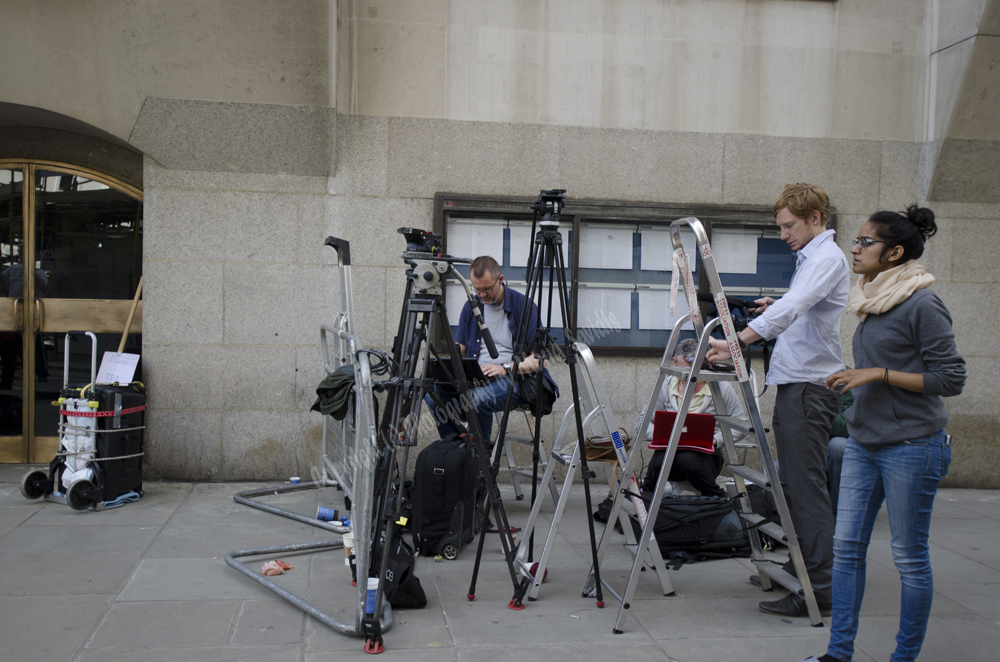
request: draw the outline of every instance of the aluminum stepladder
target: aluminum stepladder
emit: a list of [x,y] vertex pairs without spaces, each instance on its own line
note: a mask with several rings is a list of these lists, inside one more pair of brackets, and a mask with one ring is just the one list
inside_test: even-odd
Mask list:
[[[751,378],[742,354],[707,235],[699,219],[690,217],[674,221],[670,227],[673,261],[670,307],[672,316],[679,287],[683,288],[690,312],[676,322],[661,361],[660,369],[638,430],[645,431],[652,420],[656,398],[668,374],[692,383],[703,381],[708,382],[718,414],[716,418],[722,431],[728,465],[741,497],[737,501],[741,518],[750,526],[755,526],[772,537],[787,544],[798,578],[784,571],[765,557],[758,536],[750,535],[754,563],[758,568],[763,590],[770,590],[772,579],[805,599],[811,623],[817,627],[822,621],[767,440]],[[719,315],[707,324],[702,320],[689,261],[680,235],[682,227],[689,227],[694,233],[699,253]],[[651,513],[658,513],[694,389],[685,389],[649,509]],[[615,633],[622,633],[641,570],[640,558],[652,541],[656,517],[650,517],[645,524],[614,629]],[[721,325],[733,358],[734,372],[702,371],[701,366],[710,348],[709,335]],[[746,479],[773,493],[781,524],[763,523],[764,517],[753,513],[746,490]],[[699,343],[694,362],[688,369],[671,365],[671,359],[680,337],[681,328],[688,320],[693,324]],[[743,464],[733,464],[737,451],[730,431],[734,429],[744,430],[755,438],[761,459],[761,472]],[[750,423],[727,416],[719,385],[721,381],[738,381]],[[638,461],[641,439],[636,440],[626,466],[626,476]],[[611,518],[615,518],[625,496],[624,491],[615,498]],[[607,530],[599,549],[599,563],[606,549]]]
[[[520,483],[521,478],[531,479],[533,475],[532,466],[517,466],[511,445],[511,442],[529,446],[533,445],[533,438],[514,434],[509,431],[503,436],[502,451],[507,461],[507,467],[501,466],[501,470],[505,470],[509,473],[513,487],[516,500],[520,501],[524,499],[523,490]],[[554,504],[558,502],[558,493],[554,483],[550,483],[548,487]],[[533,428],[527,409],[517,408],[522,414],[529,430]],[[494,416],[494,425],[499,430],[501,412],[497,412]],[[544,457],[541,461],[541,467],[547,466]],[[553,446],[553,451],[558,447]]]
[[[537,525],[543,499],[538,498],[533,506],[521,538],[522,542],[517,551],[516,559],[519,570],[524,577],[531,578],[532,584],[527,595],[530,600],[536,600],[553,550],[562,516],[571,495],[569,490],[580,461],[579,443],[573,443],[573,453],[567,456],[559,453],[566,434],[575,423],[574,407],[579,407],[586,437],[599,436],[611,436],[614,445],[617,463],[624,467],[627,459],[612,407],[592,353],[587,345],[576,341],[574,347],[578,353],[579,361],[570,368],[577,371],[579,402],[570,404],[563,417],[542,479],[542,486],[554,491],[554,470],[557,465],[567,466],[566,473],[537,566],[526,560],[528,550],[526,542]],[[644,564],[656,573],[664,595],[670,595],[673,590],[658,547],[652,546],[646,552]],[[609,539],[616,521],[620,522],[626,539],[626,548],[637,549],[638,543],[625,509],[619,508],[608,521],[602,540]],[[635,497],[632,501],[641,525],[646,523],[646,509],[641,499]],[[602,461],[605,467],[609,485],[616,491],[615,463]],[[637,494],[639,490],[635,476],[626,472],[622,478],[629,491]],[[592,571],[589,580],[590,589],[584,592],[584,597],[592,597],[595,593],[592,586],[594,575]]]

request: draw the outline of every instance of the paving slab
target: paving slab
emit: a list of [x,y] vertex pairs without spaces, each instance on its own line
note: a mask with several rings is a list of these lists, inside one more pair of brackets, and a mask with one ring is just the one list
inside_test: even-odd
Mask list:
[[[241,600],[264,599],[273,594],[226,564],[223,557],[211,559],[186,558],[180,559],[167,559],[161,558],[143,559],[118,598],[119,602],[171,600]],[[300,573],[295,557],[286,557],[295,568],[281,575],[268,578],[276,584],[298,595],[306,595],[309,574],[304,567]],[[264,560],[252,560],[242,559],[250,569],[258,573]]]
[[300,646],[294,646],[204,647],[178,645],[174,647],[137,647],[85,649],[75,658],[75,662],[241,662],[249,660],[256,662],[299,662],[301,658]]
[[88,648],[116,648],[146,646],[155,647],[200,647],[223,646],[229,643],[230,633],[234,624],[239,601],[203,600],[186,601],[136,602],[118,602],[114,604],[96,631]]
[[20,526],[0,538],[0,558],[17,560],[17,572],[0,573],[0,595],[61,595],[114,594],[119,591],[159,531],[159,527],[125,526],[66,525],[62,526]]
[[302,611],[285,601],[267,598],[259,600],[243,600],[238,609],[236,622],[231,639],[232,644],[238,646],[265,646],[289,644],[300,645],[305,616]]
[[[193,488],[190,483],[147,483],[140,501],[123,505],[121,507],[100,511],[87,510],[77,511],[65,505],[40,501],[46,506],[26,525],[31,526],[56,526],[68,524],[76,526],[163,526],[171,517]],[[141,502],[142,508],[136,507]]]
[[[965,662],[995,662],[1000,645],[1000,630],[995,624],[975,616],[933,615],[929,624],[926,637],[918,659],[922,660],[961,660]],[[861,620],[856,647],[876,660],[888,660],[895,648],[895,637],[898,631],[898,618],[884,617],[876,617]]]
[[87,640],[112,603],[112,595],[56,595],[34,596],[0,596],[0,639],[3,651],[1,657],[6,660],[68,660]]

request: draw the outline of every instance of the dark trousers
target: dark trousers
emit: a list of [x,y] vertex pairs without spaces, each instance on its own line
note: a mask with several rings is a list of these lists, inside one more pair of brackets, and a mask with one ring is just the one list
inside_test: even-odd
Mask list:
[[[719,450],[712,454],[688,450],[677,450],[668,480],[675,481],[687,481],[703,495],[725,497],[725,491],[719,487],[715,480],[720,473],[724,463],[724,458]],[[665,450],[656,450],[653,455],[647,468],[643,483],[643,490],[652,491],[655,487],[660,474],[665,455]]]
[[819,602],[830,602],[832,577],[834,518],[827,486],[827,449],[831,425],[840,408],[842,396],[822,386],[802,383],[778,385],[772,423],[776,442],[781,484],[787,501],[810,580]]

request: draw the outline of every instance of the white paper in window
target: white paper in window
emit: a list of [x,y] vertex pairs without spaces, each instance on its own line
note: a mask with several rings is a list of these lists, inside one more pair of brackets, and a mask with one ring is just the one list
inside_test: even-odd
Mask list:
[[529,257],[531,248],[531,223],[525,223],[511,222],[509,226],[510,234],[510,266],[515,267],[527,267]]
[[504,223],[476,221],[453,221],[448,224],[447,244],[449,253],[454,256],[459,257],[475,258],[484,255],[488,255],[496,259],[499,264],[503,265],[503,235]]
[[631,270],[633,263],[633,234],[634,226],[606,227],[580,227],[580,268],[603,269],[614,269]]
[[446,295],[446,305],[449,323],[450,326],[457,326],[459,322],[461,312],[465,304],[468,300],[465,290],[457,280],[451,279],[447,280]]
[[[638,322],[640,330],[672,330],[676,320],[688,313],[688,307],[686,301],[679,297],[675,310],[675,315],[671,317],[669,313],[669,290],[663,289],[653,289],[647,290],[639,289],[639,313]],[[689,322],[681,328],[686,329],[693,329],[693,325]]]
[[757,239],[761,232],[738,229],[717,229],[713,231],[712,246],[716,267],[719,273],[733,274],[737,273],[746,274],[757,274]]
[[631,297],[632,289],[604,288],[600,287],[582,287],[578,289],[577,304],[578,308],[577,319],[577,328],[602,328],[614,330],[624,330],[631,329]]
[[[673,249],[669,229],[644,226],[639,228],[641,235],[641,271],[672,271],[672,259]],[[686,228],[681,228],[681,235],[682,243],[688,255],[690,269],[695,270],[696,239],[693,232]]]

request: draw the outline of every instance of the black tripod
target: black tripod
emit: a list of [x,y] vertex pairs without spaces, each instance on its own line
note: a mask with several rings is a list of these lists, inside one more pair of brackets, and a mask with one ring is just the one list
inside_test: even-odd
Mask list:
[[[569,298],[559,221],[566,190],[543,190],[533,205],[532,242],[527,271],[527,289],[519,326],[515,339],[511,375],[517,375],[520,363],[532,352],[539,361],[539,370],[523,381],[534,380],[536,400],[532,409],[535,419],[532,448],[533,472],[531,501],[533,506],[537,496],[540,456],[540,437],[545,375],[542,368],[549,357],[560,356],[569,366],[573,403],[579,403],[579,389],[575,367],[579,359],[570,334],[565,323],[569,318]],[[598,549],[593,523],[589,479],[597,476],[589,468],[586,457],[585,436],[580,408],[575,406],[574,411],[576,422],[593,565],[595,574],[597,607],[604,606],[598,559]],[[558,304],[564,323],[564,340],[561,349],[551,333],[553,289],[558,293]],[[497,443],[498,447],[504,438],[513,404],[514,388],[508,390]],[[531,579],[525,576],[510,607],[519,606],[531,584]],[[536,297],[539,316],[535,333],[529,339],[528,332]],[[542,311],[546,268],[548,272],[547,286],[548,306],[546,311]],[[483,544],[481,539],[475,565],[473,583],[479,567]],[[533,531],[528,542],[528,562],[533,559]],[[499,452],[493,463],[493,472],[499,471]]]
[[[439,324],[449,352],[451,368],[439,361],[448,381],[457,392],[459,401],[471,403],[471,392],[449,324],[441,285],[447,275],[454,275],[464,286],[471,301],[471,289],[463,276],[452,268],[455,263],[471,263],[471,259],[441,255],[439,235],[417,229],[399,228],[407,240],[407,250],[400,255],[409,266],[404,299],[397,335],[394,340],[391,377],[376,387],[387,393],[385,409],[378,431],[379,446],[374,486],[374,505],[370,573],[373,578],[385,579],[390,548],[396,528],[403,524],[403,487],[410,448],[416,445],[420,409],[425,395],[433,394],[435,381],[427,375],[430,355],[440,358],[429,340]],[[514,547],[502,501],[486,451],[487,445],[475,415],[469,415],[467,420],[482,472],[486,479],[487,492],[484,511],[492,510],[500,529],[500,538],[515,593],[520,588],[513,560]],[[362,625],[366,637],[365,650],[371,653],[381,652],[383,648],[378,616],[383,598],[383,581],[369,595]],[[498,354],[477,305],[473,307],[490,355],[495,358]],[[397,467],[397,452],[402,448],[402,461]]]

